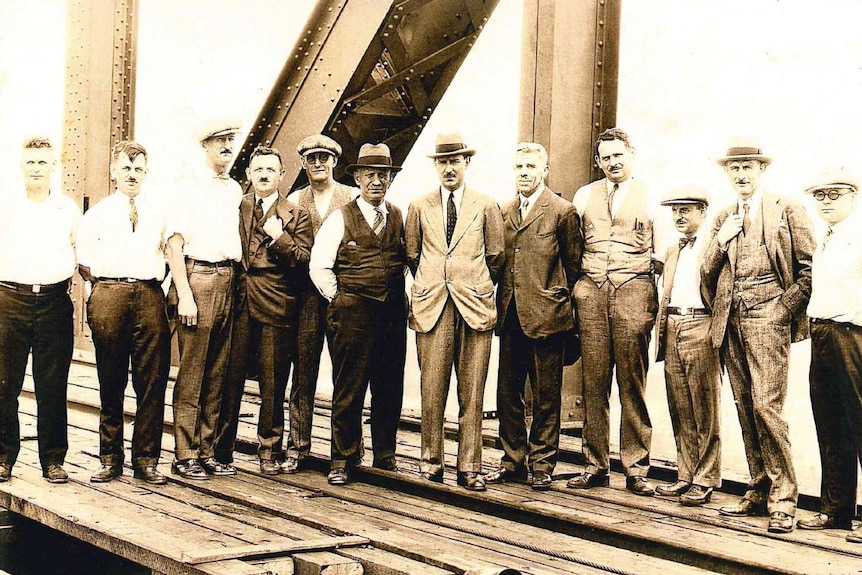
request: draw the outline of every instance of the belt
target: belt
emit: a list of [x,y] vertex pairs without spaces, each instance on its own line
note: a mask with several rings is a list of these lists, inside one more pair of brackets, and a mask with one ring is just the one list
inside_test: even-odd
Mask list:
[[826,325],[830,325],[839,328],[862,330],[862,326],[857,325],[849,322],[839,322],[831,319],[813,318],[809,318],[812,324]]
[[15,291],[36,294],[49,294],[68,291],[69,287],[69,280],[64,280],[64,281],[52,284],[22,284],[14,282],[0,281],[0,286]]
[[707,316],[711,315],[708,309],[704,308],[684,307],[668,307],[667,311],[669,315],[696,316]]
[[125,277],[121,277],[117,278],[113,277],[99,277],[95,278],[97,282],[124,283],[132,284],[139,283],[158,286],[162,282],[154,278],[144,279]]
[[212,268],[229,267],[233,267],[235,263],[234,260],[223,260],[216,262],[212,262],[191,258],[186,258],[186,261],[194,265]]

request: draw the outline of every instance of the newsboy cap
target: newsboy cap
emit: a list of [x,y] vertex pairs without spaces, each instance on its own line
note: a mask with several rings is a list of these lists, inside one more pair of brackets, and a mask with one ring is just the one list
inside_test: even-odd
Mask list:
[[757,142],[751,138],[745,137],[735,137],[730,141],[725,155],[716,159],[717,163],[723,166],[728,162],[735,161],[757,160],[769,165],[772,161],[771,157],[765,155]]
[[664,194],[661,205],[665,206],[669,206],[687,204],[698,204],[709,205],[710,195],[709,191],[703,188],[692,186],[683,187],[671,190]]
[[201,123],[196,132],[196,137],[198,141],[202,142],[210,138],[228,135],[238,133],[241,129],[242,125],[240,121],[234,118],[220,117],[211,117]]
[[348,174],[353,174],[358,168],[377,168],[388,169],[394,172],[400,171],[403,167],[393,165],[389,148],[385,143],[375,144],[366,143],[362,145],[359,151],[359,156],[355,164],[348,165],[345,169]]
[[341,156],[342,152],[342,148],[340,144],[331,138],[321,134],[312,134],[302,139],[297,145],[297,153],[303,157],[308,154],[319,152],[329,153],[337,158]]
[[477,152],[465,145],[463,136],[457,132],[443,132],[438,135],[436,139],[435,149],[434,153],[426,154],[430,158],[437,158],[461,154],[465,156],[472,156]]
[[804,193],[812,194],[819,190],[851,187],[854,192],[859,190],[860,179],[858,174],[852,169],[845,165],[837,165],[824,168],[815,174],[809,181]]

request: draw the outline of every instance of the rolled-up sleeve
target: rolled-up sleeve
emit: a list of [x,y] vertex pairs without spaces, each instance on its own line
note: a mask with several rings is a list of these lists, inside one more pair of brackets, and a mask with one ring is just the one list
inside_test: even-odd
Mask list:
[[315,239],[310,258],[309,269],[310,278],[318,290],[326,299],[331,301],[336,294],[338,287],[337,278],[334,269],[338,249],[344,234],[344,223],[341,211],[337,210],[330,215],[323,223]]

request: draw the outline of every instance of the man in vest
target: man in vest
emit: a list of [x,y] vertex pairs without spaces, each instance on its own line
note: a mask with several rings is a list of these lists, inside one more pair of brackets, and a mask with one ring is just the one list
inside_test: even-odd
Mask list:
[[786,422],[782,415],[787,390],[790,343],[808,338],[808,323],[805,314],[811,291],[811,263],[814,244],[810,221],[803,207],[798,202],[763,191],[758,182],[771,161],[755,143],[740,140],[731,143],[726,155],[718,159],[738,196],[738,201],[726,207],[716,216],[711,240],[704,254],[701,275],[714,314],[710,332],[713,346],[721,349],[738,413],[751,478],[746,493],[738,503],[719,508],[720,513],[731,516],[770,515],[768,531],[784,533],[792,530],[798,492]]
[[653,217],[655,209],[649,199],[646,186],[631,175],[635,152],[626,133],[615,127],[601,133],[596,143],[596,162],[607,177],[579,189],[574,196],[574,204],[582,219],[584,246],[581,276],[574,289],[581,337],[585,416],[583,431],[583,451],[587,466],[585,471],[569,480],[567,488],[584,489],[609,485],[609,401],[614,365],[622,410],[620,448],[627,489],[638,495],[651,496],[655,490],[646,478],[650,463],[651,425],[644,398],[650,339],[657,309],[657,293],[653,275],[652,255],[654,251]]
[[402,168],[392,165],[389,147],[384,144],[365,144],[360,148],[358,162],[346,168],[360,187],[360,196],[331,214],[323,224],[313,246],[310,264],[310,277],[319,291],[329,302],[327,313],[327,334],[333,367],[331,466],[327,481],[334,486],[347,484],[350,470],[362,461],[362,410],[367,388],[371,388],[371,433],[375,467],[389,471],[398,471],[395,457],[396,435],[401,411],[406,350],[407,306],[405,288],[406,260],[402,214],[398,208],[384,200],[394,172]]

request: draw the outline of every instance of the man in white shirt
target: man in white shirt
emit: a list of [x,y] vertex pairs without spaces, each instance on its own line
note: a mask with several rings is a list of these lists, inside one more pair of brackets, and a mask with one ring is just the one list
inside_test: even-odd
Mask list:
[[[861,224],[857,208],[860,180],[846,168],[842,167],[824,172],[806,192],[813,196],[820,216],[829,226],[814,252],[812,267],[812,290],[807,312],[810,319],[811,345],[810,394],[821,459],[821,506],[818,514],[796,522],[801,529],[850,529],[852,520],[857,516],[856,495],[857,476],[862,453],[862,380],[859,375],[862,358],[862,243],[859,232]],[[846,536],[847,542],[862,543],[862,531],[852,531]]]
[[87,304],[87,319],[94,343],[101,399],[99,434],[101,467],[90,478],[91,482],[108,482],[121,475],[124,460],[123,405],[130,361],[137,406],[132,444],[133,477],[155,485],[166,484],[166,478],[156,468],[161,452],[165,394],[170,364],[170,333],[161,283],[166,273],[164,252],[167,211],[161,199],[148,192],[142,192],[142,184],[147,174],[147,153],[139,143],[123,140],[114,146],[111,156],[110,174],[116,185],[116,190],[88,210],[81,220],[78,237],[79,268],[83,277],[93,284]]
[[239,207],[242,191],[238,183],[230,178],[227,171],[233,157],[235,137],[241,126],[235,121],[217,119],[204,125],[198,135],[206,163],[190,178],[182,182],[178,190],[177,206],[169,227],[166,253],[172,277],[172,285],[168,297],[169,314],[178,334],[180,362],[173,398],[175,453],[172,472],[188,479],[205,480],[211,476],[235,475],[237,471],[230,462],[217,460],[214,455],[215,434],[226,377],[230,344],[234,287],[234,266],[241,260],[242,250],[239,232]]
[[69,295],[70,279],[76,268],[75,238],[81,211],[71,198],[51,189],[51,176],[56,164],[55,150],[47,138],[30,138],[23,145],[21,168],[26,192],[3,197],[0,207],[4,220],[0,228],[0,482],[8,481],[20,450],[18,398],[22,388],[28,357],[32,351],[34,384],[36,393],[39,458],[44,476],[49,483],[67,483],[68,475],[62,466],[68,449],[67,430],[66,389],[73,348],[73,306]]
[[711,313],[701,293],[700,267],[702,254],[707,242],[703,227],[709,200],[709,191],[689,187],[668,192],[661,204],[671,208],[676,229],[684,236],[668,249],[663,272],[663,289],[658,318],[656,361],[665,361],[664,369],[671,420],[677,448],[678,479],[674,484],[657,486],[655,491],[658,496],[677,497],[681,504],[690,506],[703,505],[711,499],[713,489],[721,486],[720,413],[720,370],[718,350],[713,347],[709,335]]

